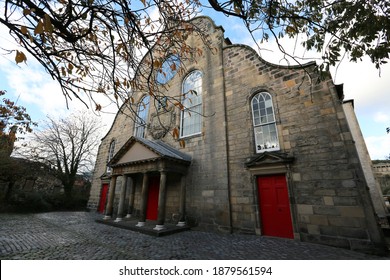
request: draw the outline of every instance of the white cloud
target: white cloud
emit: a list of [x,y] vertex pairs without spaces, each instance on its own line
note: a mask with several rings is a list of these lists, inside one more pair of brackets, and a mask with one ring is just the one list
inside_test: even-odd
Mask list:
[[374,117],[374,121],[380,123],[390,123],[390,114],[387,114],[382,112],[378,112],[376,113],[375,113]]
[[390,134],[385,134],[382,136],[370,136],[365,138],[366,145],[369,151],[370,156],[372,160],[379,159],[384,159],[389,156],[390,156]]

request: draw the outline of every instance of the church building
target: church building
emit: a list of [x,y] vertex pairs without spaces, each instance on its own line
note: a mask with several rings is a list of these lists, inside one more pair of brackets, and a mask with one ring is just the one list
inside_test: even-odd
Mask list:
[[133,91],[132,106],[123,106],[119,111],[110,129],[101,141],[96,162],[88,207],[102,214],[102,219],[116,219],[119,223],[129,218],[136,218],[138,228],[154,222],[156,232],[165,228],[166,224],[185,225],[205,230],[243,233],[293,239],[364,251],[383,250],[383,238],[345,111],[342,86],[335,86],[330,76],[318,82],[314,62],[298,66],[280,66],[266,62],[249,46],[231,43],[224,35],[224,29],[207,17],[197,17],[192,22],[208,33],[213,48],[203,46],[203,41],[195,35],[190,35],[186,41],[203,49],[195,60],[183,60],[174,52],[167,57],[156,77],[165,97],[157,99],[148,92]]

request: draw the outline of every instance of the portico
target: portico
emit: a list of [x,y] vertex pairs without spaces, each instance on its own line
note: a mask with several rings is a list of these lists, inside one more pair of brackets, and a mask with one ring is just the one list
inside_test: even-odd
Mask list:
[[154,141],[136,137],[131,137],[112,159],[108,164],[112,169],[107,205],[104,219],[111,219],[114,215],[114,203],[117,184],[117,179],[121,176],[121,186],[115,222],[119,222],[126,218],[138,218],[137,227],[144,227],[148,220],[158,221],[153,230],[159,231],[165,229],[167,194],[172,187],[180,191],[175,193],[178,197],[171,200],[178,202],[173,207],[177,209],[179,216],[178,226],[185,226],[185,195],[186,187],[185,185],[187,168],[191,162],[191,157],[169,146],[165,143],[161,141]]

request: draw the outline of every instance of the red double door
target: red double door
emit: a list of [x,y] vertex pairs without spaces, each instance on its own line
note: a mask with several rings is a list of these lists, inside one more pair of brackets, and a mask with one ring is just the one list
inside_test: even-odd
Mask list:
[[157,220],[158,216],[158,203],[159,193],[160,177],[156,176],[150,178],[148,192],[147,206],[146,213],[146,219],[151,220]]
[[289,199],[286,178],[284,174],[277,175],[259,176],[257,179],[260,215],[263,235],[287,238],[293,238],[293,230],[291,216]]
[[100,197],[98,208],[98,212],[100,213],[104,213],[106,204],[107,197],[109,186],[109,184],[103,184],[102,187]]

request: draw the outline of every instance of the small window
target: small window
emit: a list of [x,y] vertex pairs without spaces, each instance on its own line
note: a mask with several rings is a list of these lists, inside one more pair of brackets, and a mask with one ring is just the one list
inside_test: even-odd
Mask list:
[[137,137],[144,138],[145,136],[146,124],[149,110],[150,96],[148,95],[142,98],[139,104],[137,109],[137,113],[135,125],[135,130],[134,135]]
[[[107,161],[107,164],[112,159],[114,155],[115,145],[115,140],[112,140],[110,144],[109,149]],[[107,167],[106,173],[107,171],[107,173],[111,173],[112,172],[112,168],[108,166]]]
[[197,70],[190,73],[186,78],[183,83],[183,93],[182,104],[184,108],[181,114],[181,137],[185,137],[195,135],[201,133],[202,127],[202,72]]
[[273,107],[272,98],[270,94],[266,92],[260,92],[253,97],[251,102],[252,110],[253,121],[255,140],[256,148],[256,152],[258,153],[266,151],[271,151],[280,149]]

